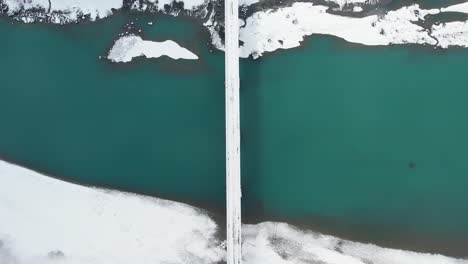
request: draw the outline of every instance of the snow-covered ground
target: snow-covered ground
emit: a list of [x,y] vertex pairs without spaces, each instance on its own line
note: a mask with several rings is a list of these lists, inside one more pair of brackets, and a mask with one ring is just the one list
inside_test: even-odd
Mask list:
[[468,12],[468,3],[453,6],[442,9],[423,9],[416,5],[406,6],[394,11],[390,11],[382,16],[372,15],[360,18],[350,17],[327,13],[328,7],[324,6],[298,2],[289,7],[281,8],[274,11],[263,11],[255,13],[247,19],[246,24],[240,31],[240,40],[244,43],[241,49],[241,57],[247,57],[251,55],[255,58],[266,52],[270,52],[280,49],[287,49],[299,46],[305,37],[314,34],[323,34],[337,36],[349,42],[358,43],[366,45],[415,44],[431,45],[446,48],[450,46],[468,46],[468,38],[465,21],[447,23],[440,26],[434,25],[431,31],[416,23],[419,21],[423,21],[427,15],[433,15],[442,12]]
[[[240,39],[243,43],[240,55],[244,57],[252,56],[256,58],[266,52],[272,52],[279,49],[287,49],[299,46],[305,37],[314,34],[323,34],[336,36],[350,42],[368,45],[415,44],[446,48],[453,46],[468,47],[468,40],[466,27],[468,21],[456,21],[440,24],[424,25],[420,22],[424,21],[427,16],[445,12],[468,13],[468,1],[458,4],[437,9],[424,9],[415,4],[386,12],[362,17],[354,17],[336,13],[329,13],[330,5],[346,6],[348,11],[359,12],[368,11],[363,9],[382,1],[373,0],[326,0],[327,5],[318,5],[308,2],[297,2],[290,6],[262,10],[249,15],[245,22],[241,20]],[[8,7],[8,14],[26,22],[37,22],[68,23],[88,17],[92,20],[112,14],[112,10],[121,8],[123,0],[52,0],[49,8],[49,0],[0,0],[0,4]],[[185,0],[182,7],[186,10],[197,10],[201,12],[188,12],[189,15],[194,15],[206,20],[204,25],[210,33],[213,46],[223,51],[224,46],[220,36],[223,31],[224,22],[218,21],[215,12],[222,12],[214,5],[208,6],[209,0]],[[158,1],[154,0],[134,0],[132,8],[138,10],[164,10],[164,6],[173,2],[169,0]],[[261,0],[239,0],[239,4],[245,8],[250,5],[256,3]],[[44,9],[47,13],[28,12],[38,7]],[[175,15],[180,11],[176,9],[168,12]]]
[[[122,0],[57,0],[45,0],[3,0],[4,4],[6,4],[8,8],[8,14],[12,15],[19,12],[26,12],[35,9],[41,9],[45,13],[51,14],[51,19],[50,21],[54,23],[64,23],[78,20],[82,17],[89,16],[89,19],[94,20],[100,18],[106,17],[112,14],[112,9],[120,9],[123,4]],[[19,18],[25,22],[34,22],[37,20],[33,14],[27,14]],[[60,14],[52,14],[54,12],[60,12]],[[38,19],[43,19],[43,14]]]
[[[173,0],[146,0],[147,3],[142,6],[141,6],[136,9],[140,9],[145,10],[145,5],[148,6],[148,4],[155,5],[156,5],[158,10],[164,10],[164,6],[167,5],[171,5],[173,2]],[[184,4],[184,9],[188,10],[192,10],[196,8],[205,4],[207,4],[208,0],[184,0],[182,1],[180,0],[176,2],[183,2]],[[137,0],[134,5],[136,6],[139,5]]]
[[[201,264],[218,263],[225,259],[224,243],[216,238],[217,224],[202,210],[176,202],[122,192],[86,187],[58,180],[0,160],[0,264],[118,264],[141,263],[166,264]],[[307,263],[340,264],[468,264],[468,260],[455,259],[439,255],[418,253],[381,247],[344,240],[334,237],[308,231],[303,231],[284,223],[265,222],[255,225],[243,225],[243,264],[303,264]]]
[[[57,24],[65,24],[88,19],[92,21],[97,19],[106,17],[112,14],[113,10],[117,10],[123,8],[124,0],[49,0],[22,0],[0,0],[0,7],[3,3],[8,9],[7,15],[14,16],[18,19],[26,23],[41,22],[49,22]],[[173,5],[175,0],[134,0],[132,9],[146,11],[149,6],[155,11],[164,11],[165,5]],[[183,0],[178,2],[183,3],[183,9],[188,10],[193,10],[208,3],[208,0]]]
[[445,48],[452,46],[464,47],[468,47],[468,21],[462,22],[457,21],[455,22],[451,22],[445,23],[438,25],[434,25],[432,28],[432,35],[439,41],[438,46]]
[[135,35],[127,35],[119,38],[114,44],[107,57],[110,60],[114,62],[130,62],[134,58],[143,56],[149,58],[158,58],[162,56],[167,56],[173,59],[185,59],[194,60],[199,59],[197,55],[179,45],[175,41],[168,40],[161,42],[150,41],[144,40],[140,37]]
[[442,12],[455,12],[468,13],[468,2],[464,2],[466,3],[462,3],[446,7],[441,9]]
[[340,239],[335,237],[307,231],[303,231],[284,223],[265,222],[257,225],[243,225],[243,237],[244,241],[242,250],[243,254],[244,264],[261,264],[265,263],[284,264],[304,264],[309,263],[332,264],[445,264],[467,264],[468,260],[455,259],[435,254],[425,254],[401,250],[384,248],[369,244],[364,244]]
[[51,263],[80,264],[181,263],[197,263],[201,264],[216,263],[224,258],[225,253],[215,236],[218,228],[217,224],[201,210],[180,203],[132,194],[86,187],[65,182],[41,175],[33,171],[0,161],[0,264],[47,264]]

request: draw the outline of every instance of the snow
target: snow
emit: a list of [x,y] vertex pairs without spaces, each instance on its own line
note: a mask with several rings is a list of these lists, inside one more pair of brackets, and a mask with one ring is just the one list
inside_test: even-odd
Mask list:
[[[71,12],[71,14],[79,14],[80,10],[84,14],[90,15],[92,20],[99,18],[107,17],[112,14],[111,9],[120,9],[122,6],[122,0],[98,0],[100,1],[92,0],[51,0],[52,4],[52,11],[64,11]],[[69,17],[72,19],[77,19],[73,17]]]
[[256,3],[260,2],[260,0],[239,0],[239,5],[242,6],[249,6]]
[[441,10],[437,9],[422,9],[417,4],[390,11],[381,16],[372,15],[359,18],[342,16],[326,12],[328,7],[311,3],[295,3],[291,6],[277,9],[273,11],[269,10],[255,13],[247,19],[245,27],[240,28],[240,39],[243,43],[240,56],[245,58],[251,55],[256,58],[267,52],[272,52],[279,49],[286,49],[298,47],[305,37],[314,34],[323,34],[336,36],[349,42],[372,46],[398,44],[413,44],[438,46],[444,48],[451,46],[468,47],[468,32],[465,28],[467,22],[463,21],[446,23],[441,26],[434,25],[431,30],[415,23],[424,20],[427,15],[432,15],[450,11],[464,12],[468,11],[468,3],[451,6]]
[[10,13],[19,11],[22,9],[26,10],[34,8],[48,8],[49,5],[48,0],[36,0],[32,1],[16,0],[4,0],[3,2],[8,6],[9,10]]
[[224,50],[224,46],[223,41],[221,37],[216,29],[218,25],[218,23],[215,19],[214,15],[215,11],[212,11],[209,17],[205,23],[203,25],[206,27],[210,34],[211,40],[212,45],[216,48],[220,50]]
[[468,47],[468,22],[461,22],[457,21],[455,22],[451,22],[445,23],[438,25],[434,25],[432,28],[432,35],[439,40],[438,45],[443,48],[447,48],[453,46],[464,47]]
[[141,37],[133,35],[128,35],[119,38],[114,44],[107,57],[110,60],[114,62],[130,62],[133,58],[143,56],[149,58],[158,58],[162,56],[167,56],[173,59],[185,59],[194,60],[198,59],[198,56],[186,49],[182,47],[175,42],[170,40],[159,42],[143,40]]
[[[205,4],[207,4],[208,0],[186,0],[182,1],[175,1],[178,2],[183,2],[184,4],[184,9],[189,10],[193,10],[196,8]],[[156,5],[158,10],[164,10],[164,5],[170,5],[172,4],[174,0],[147,0],[148,3],[154,4]],[[138,2],[137,0],[136,4]],[[145,9],[143,8],[142,8],[143,10]]]
[[242,247],[244,264],[274,263],[275,264],[297,264],[312,263],[335,264],[365,264],[369,263],[378,264],[467,264],[468,260],[457,259],[435,254],[419,253],[395,249],[382,248],[371,244],[364,244],[341,239],[323,234],[300,230],[294,227],[284,223],[265,222],[255,225],[243,225],[243,232],[244,243]]
[[[181,203],[128,193],[82,186],[48,177],[35,172],[0,160],[0,264],[119,264],[140,263],[203,264],[218,263],[225,260],[224,243],[216,238],[217,225],[204,211]],[[468,260],[457,259],[435,254],[422,253],[379,247],[374,245],[355,242],[296,228],[285,223],[265,222],[254,225],[242,225],[242,260],[244,264],[297,264],[312,263],[337,264],[468,264]]]
[[[17,0],[3,0],[3,4],[4,3],[7,6],[9,10],[9,14],[11,14],[20,10],[22,6],[21,2]],[[1,4],[2,2],[2,1],[0,1]]]
[[363,10],[363,8],[359,6],[354,6],[352,10],[354,12],[362,12]]
[[375,15],[360,18],[348,17],[326,13],[328,7],[309,3],[296,3],[289,7],[281,8],[275,11],[265,11],[257,12],[247,19],[246,26],[240,30],[240,39],[244,44],[241,49],[241,57],[248,57],[251,53],[255,58],[265,52],[271,52],[278,49],[285,49],[297,47],[305,36],[315,34],[324,34],[337,36],[350,42],[368,45],[385,45],[403,43],[422,43],[436,44],[435,40],[421,27],[411,22],[424,18],[423,14],[439,12],[435,10],[422,11],[417,4],[412,6],[389,12],[381,18]]
[[44,264],[49,263],[72,264],[97,264],[162,263],[216,263],[224,258],[224,252],[215,236],[218,227],[215,222],[200,210],[180,203],[121,192],[87,187],[61,181],[41,175],[33,171],[0,161],[0,264]]
[[435,14],[439,13],[439,9],[430,9],[428,10],[422,9],[417,5],[413,5],[411,6],[403,7],[397,10],[388,12],[384,17],[379,19],[376,23],[376,27],[383,33],[389,44],[405,44],[409,43],[414,44],[426,44],[435,45],[437,41],[429,35],[429,33],[422,27],[413,23],[419,20],[424,20],[424,17],[430,14]]
[[[61,12],[61,14],[65,19],[76,21],[80,15],[89,15],[91,20],[108,16],[112,14],[112,9],[120,9],[123,4],[122,0],[98,0],[100,1],[92,0],[51,0],[50,10],[51,12],[56,11]],[[5,4],[9,7],[9,13],[10,15],[21,10],[29,10],[35,8],[41,8],[49,12],[49,0],[32,0],[28,1],[20,0],[4,0]],[[56,23],[60,23],[59,20],[52,21]]]
[[464,2],[466,3],[462,3],[454,5],[444,8],[442,8],[442,12],[453,12],[468,13],[468,2]]
[[[8,6],[8,15],[13,15],[21,11],[26,11],[39,8],[43,10],[47,13],[50,7],[51,16],[50,23],[63,24],[74,22],[80,19],[83,19],[89,16],[89,19],[93,21],[97,19],[106,17],[112,14],[114,9],[120,9],[123,5],[123,0],[51,0],[51,4],[49,8],[49,0],[0,0],[0,4],[2,2]],[[172,5],[174,0],[147,0],[141,6],[139,0],[134,3],[136,9],[144,11],[148,7],[148,3],[156,6],[157,10],[161,10],[164,11],[164,5]],[[44,15],[36,11],[31,14],[23,13],[19,15],[19,18],[26,23],[38,22]],[[200,6],[208,4],[208,0],[186,0],[177,2],[184,2],[184,9],[189,10],[193,10]]]
[[[247,57],[251,55],[255,58],[266,52],[272,52],[279,49],[287,49],[299,46],[305,36],[316,34],[333,35],[350,42],[373,46],[377,45],[408,44],[431,45],[446,48],[452,46],[467,47],[466,32],[463,28],[467,21],[458,21],[437,25],[430,25],[426,28],[416,22],[426,19],[425,16],[442,12],[455,12],[468,13],[468,2],[458,4],[439,9],[422,9],[416,4],[389,11],[381,15],[371,15],[363,17],[352,17],[327,13],[329,7],[305,2],[296,2],[291,6],[260,11],[247,18],[246,23],[240,30],[240,39],[244,44],[241,48],[240,57]],[[90,16],[91,20],[104,17],[112,14],[112,10],[121,8],[122,0],[52,0],[51,11],[59,11],[46,16],[38,14],[19,11],[39,8],[48,9],[48,0],[0,0],[8,6],[10,15],[16,12],[21,12],[16,18],[26,23],[44,21],[61,24],[70,23],[80,19],[85,15]],[[221,28],[211,10],[209,19],[204,24],[210,33],[213,46],[218,49],[223,50],[224,46],[219,33]],[[353,12],[364,12],[363,6],[378,3],[374,0],[328,0],[342,7],[350,4]],[[172,0],[146,0],[142,2],[135,1],[138,10],[146,10],[146,6],[153,5],[159,10],[163,10],[165,4],[173,3]],[[208,4],[209,0],[186,0],[183,1],[185,10],[192,10]],[[247,6],[256,3],[261,0],[239,0],[240,6]]]

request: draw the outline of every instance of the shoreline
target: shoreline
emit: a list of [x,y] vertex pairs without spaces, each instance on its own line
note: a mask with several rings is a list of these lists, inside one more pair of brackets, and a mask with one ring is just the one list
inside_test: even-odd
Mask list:
[[[266,1],[260,1],[240,8],[241,15],[239,21],[243,22],[239,29],[241,33],[240,40],[244,42],[240,52],[242,59],[249,58],[258,58],[270,53],[275,53],[283,49],[295,49],[304,46],[308,39],[315,35],[337,37],[352,45],[357,45],[365,47],[415,46],[419,49],[453,50],[466,49],[465,37],[456,35],[465,33],[456,30],[462,30],[460,24],[468,23],[465,19],[448,22],[440,21],[432,18],[441,15],[453,16],[452,12],[458,15],[467,15],[461,4],[448,6],[454,9],[448,11],[443,8],[424,9],[424,5],[420,6],[417,4],[405,5],[401,2],[393,2],[389,5],[368,5],[364,12],[352,12],[335,7],[334,1],[328,2],[312,0],[300,2],[288,1],[279,5]],[[162,16],[181,17],[189,20],[204,28],[209,34],[209,39],[204,42],[208,45],[210,50],[223,50],[224,45],[220,39],[224,36],[223,14],[218,12],[225,6],[215,1],[203,4],[190,9],[185,9],[176,5],[168,6],[168,10],[156,9],[132,9],[126,2],[120,9],[112,9],[112,13],[102,18],[92,19],[79,17],[75,20],[67,20],[59,22],[43,21],[40,15],[48,17],[47,13],[38,13],[35,17],[36,11],[27,9],[11,16],[6,13],[0,15],[18,23],[51,24],[58,26],[64,26],[72,24],[89,24],[107,20],[115,16],[128,15],[133,16],[137,15],[158,17]],[[350,35],[341,31],[327,30],[322,27],[315,28],[311,25],[315,20],[308,21],[301,12],[303,6],[309,8],[308,16],[315,14],[323,17],[324,23],[329,23],[332,29],[346,20],[350,25],[354,33]],[[270,17],[283,12],[288,12],[288,18],[277,17],[285,25],[285,29],[275,29],[273,38],[269,35],[271,29],[261,23],[266,20],[268,25]],[[412,38],[400,33],[392,27],[404,29],[415,35]],[[293,14],[297,25],[290,27],[289,14]],[[21,21],[21,15],[28,15],[33,20]],[[263,43],[264,47],[259,49],[252,42]],[[249,36],[259,34],[264,31],[268,31],[265,36]],[[134,32],[135,28],[129,27],[128,33]],[[377,32],[379,27],[381,28],[380,36]],[[59,14],[67,12],[61,11],[55,11]],[[356,7],[363,4],[351,4]],[[277,40],[281,43],[278,47]],[[414,11],[414,14],[406,14]],[[372,21],[372,26],[368,25]]]
[[451,47],[446,49],[429,45],[409,44],[401,45],[403,44],[395,44],[375,46],[371,46],[359,43],[355,43],[349,42],[335,35],[323,34],[312,34],[314,35],[305,36],[299,47],[297,47],[286,49],[280,49],[270,52],[263,53],[260,57],[254,59],[250,56],[246,58],[240,58],[240,63],[261,63],[262,60],[267,60],[275,58],[277,56],[283,56],[288,54],[286,53],[297,52],[302,52],[309,48],[313,47],[315,41],[331,40],[336,43],[334,49],[345,50],[354,50],[363,51],[367,50],[378,51],[386,49],[405,49],[411,52],[424,53],[431,55],[443,55],[452,52],[468,52],[468,48],[458,47]]
[[309,217],[300,217],[274,216],[267,214],[255,215],[243,213],[243,224],[252,224],[254,225],[266,222],[273,222],[286,223],[296,227],[303,231],[311,231],[345,240],[366,244],[372,244],[382,248],[396,249],[413,252],[432,254],[439,254],[450,257],[464,259],[468,260],[468,241],[460,241],[457,239],[444,239],[441,241],[439,237],[417,234],[415,233],[403,235],[404,231],[399,231],[389,226],[374,226],[362,225],[354,223],[340,223],[321,217],[307,216]]
[[[254,215],[250,213],[243,212],[242,225],[255,225],[267,222],[285,223],[306,232],[314,232],[335,237],[341,239],[366,244],[372,244],[382,248],[395,249],[411,252],[434,254],[440,254],[449,257],[464,259],[468,259],[468,241],[459,241],[451,239],[446,239],[442,241],[429,241],[435,237],[423,237],[412,234],[403,235],[403,230],[399,233],[394,230],[387,232],[380,232],[377,236],[375,230],[387,230],[385,226],[375,227],[360,225],[352,223],[344,224],[328,220],[322,217],[300,217],[275,216],[266,213]],[[218,226],[216,238],[224,241],[226,237],[226,209],[204,202],[196,201],[168,195],[160,195],[156,192],[148,193],[131,191],[123,189],[118,189],[109,185],[103,186],[92,185],[88,184],[61,176],[55,176],[29,167],[25,164],[16,163],[9,160],[0,155],[0,160],[22,168],[35,171],[46,177],[73,184],[85,187],[151,197],[164,200],[185,204],[210,217]]]
[[[194,259],[204,263],[221,263],[223,259],[222,239],[218,239],[219,230],[216,222],[205,210],[182,203],[128,192],[99,188],[92,188],[79,184],[72,184],[1,160],[0,179],[5,183],[0,194],[0,214],[9,216],[2,225],[5,230],[1,230],[0,242],[0,261],[19,263],[53,263],[58,256],[63,263],[78,263],[85,259],[94,263],[105,263],[111,260],[117,263],[126,263],[130,260],[141,261],[151,259],[157,263],[180,259]],[[36,224],[31,225],[29,218],[34,218]],[[56,217],[57,213],[62,213],[58,223]],[[154,255],[154,250],[161,250],[161,254]],[[78,228],[69,228],[78,224]],[[34,200],[34,196],[41,197]]]
[[[135,195],[146,196],[159,199],[185,204],[210,217],[217,223],[222,224],[225,219],[224,217],[226,208],[200,201],[195,201],[192,199],[181,199],[171,195],[163,195],[157,192],[138,192],[109,185],[98,185],[88,184],[81,181],[72,179],[68,177],[54,175],[48,172],[35,168],[32,166],[28,166],[27,162],[18,162],[12,159],[9,159],[3,155],[0,155],[0,161],[3,161],[13,166],[15,166],[36,172],[45,177],[53,179],[67,183],[89,188],[107,191],[115,191]],[[224,240],[225,238],[224,226],[219,225],[219,229],[220,233],[219,238]]]
[[[336,236],[340,238],[349,239],[352,241],[358,241],[366,243],[374,241],[379,246],[383,246],[380,240],[375,238],[374,233],[368,229],[373,229],[377,230],[377,228],[362,226],[351,224],[346,225],[333,223],[324,219],[318,221],[316,217],[307,217],[307,220],[297,218],[283,217],[269,217],[266,213],[262,216],[251,216],[253,224],[256,218],[265,221],[270,221],[278,219],[279,221],[293,224],[306,230],[316,231],[320,232],[323,230],[324,234]],[[224,231],[225,224],[221,224],[224,219],[222,215],[214,212],[224,212],[222,208],[217,208],[209,209],[213,206],[208,203],[200,202],[193,202],[192,198],[185,202],[184,199],[171,199],[177,197],[161,196],[156,192],[146,193],[138,193],[121,190],[128,193],[141,194],[167,200],[181,202],[195,207],[213,218],[214,222],[219,223],[220,230]],[[382,48],[399,47],[412,49],[416,49],[420,51],[426,52],[427,47],[432,49],[432,46],[423,46],[415,44],[404,45],[374,46],[368,46],[361,44],[351,43],[333,35],[326,35],[314,34],[305,38],[299,47],[293,48],[298,50],[307,47],[309,41],[315,37],[320,38],[336,38],[340,39],[339,45],[354,48],[361,48],[365,49],[372,48]],[[441,246],[448,251],[459,252],[466,257],[468,256],[468,246],[460,245],[453,241],[448,243],[444,242],[431,243],[427,247],[441,248],[436,245]],[[412,244],[421,241],[428,243],[431,242],[420,237],[413,239],[411,235],[403,236],[403,234],[398,234],[399,238],[389,242],[383,242],[392,245],[401,245]],[[51,176],[47,173],[43,175],[49,177],[83,186],[98,188],[103,188],[97,186],[83,184],[78,181],[75,181],[62,177]],[[267,52],[262,56],[274,56],[275,53],[292,52],[288,50],[279,50],[272,52]],[[440,49],[445,52],[456,50],[466,50],[463,48],[451,48],[447,50]],[[110,190],[120,190],[113,188],[109,185],[103,189]],[[102,21],[89,21],[82,24],[98,23]],[[411,242],[403,243],[405,238],[412,238]],[[392,247],[400,249],[409,250],[406,246],[404,247]],[[439,253],[452,256],[450,253],[446,254],[438,251],[428,253]],[[1,157],[1,159],[13,164],[17,164]],[[213,213],[215,213],[220,222],[213,217]],[[156,18],[161,15],[150,13]],[[214,45],[208,39],[207,41],[208,45]],[[251,217],[247,216],[248,221],[245,222],[249,223]],[[420,247],[415,247],[416,251],[423,252],[417,249]],[[112,17],[102,19],[100,20],[112,19]],[[192,15],[187,17],[196,19]],[[355,226],[352,228],[345,228],[348,226]],[[58,26],[55,23],[51,26]],[[390,231],[389,234],[395,234]],[[435,49],[438,53],[439,49]],[[412,247],[410,250],[414,250]],[[250,58],[244,59],[249,60]]]

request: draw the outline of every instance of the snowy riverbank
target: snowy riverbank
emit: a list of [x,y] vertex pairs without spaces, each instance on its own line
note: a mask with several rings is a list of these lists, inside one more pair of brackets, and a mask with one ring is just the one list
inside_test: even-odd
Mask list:
[[247,57],[251,55],[255,58],[266,52],[272,52],[279,49],[287,49],[298,47],[305,37],[315,34],[334,35],[349,42],[372,46],[380,46],[396,44],[409,44],[430,45],[436,47],[446,48],[452,46],[468,47],[468,33],[465,27],[467,21],[453,22],[433,25],[428,29],[420,24],[427,16],[438,14],[442,12],[456,12],[467,13],[466,3],[461,5],[449,7],[441,10],[437,9],[423,9],[416,5],[407,6],[387,13],[381,16],[373,15],[362,17],[349,17],[328,13],[326,6],[297,2],[291,6],[272,11],[264,11],[255,13],[246,20],[246,25],[240,31],[240,40],[244,43],[241,49],[241,57]]
[[[15,165],[0,161],[0,263],[5,264],[85,264],[171,263],[175,264],[192,263],[218,263],[226,258],[223,243],[216,238],[218,226],[204,211],[176,202],[115,191],[86,187],[54,179]],[[267,222],[255,225],[243,225],[243,262],[247,264],[298,264],[314,262],[333,264],[468,264],[468,260],[462,260],[436,255],[389,249],[367,244],[358,243],[312,232],[300,230],[283,223]]]
[[179,5],[171,0],[164,0],[160,1],[152,0],[101,0],[97,1],[91,0],[30,0],[26,1],[20,0],[0,0],[0,14],[4,13],[9,16],[26,23],[43,22],[59,24],[65,24],[83,20],[87,20],[94,21],[98,19],[110,16],[116,11],[125,7],[131,10],[170,13],[176,15],[180,10],[195,11],[199,8],[203,9],[207,5],[207,0],[188,0],[182,1],[183,5]]
[[112,14],[114,10],[122,8],[123,0],[102,0],[98,1],[90,0],[35,0],[28,1],[16,0],[0,0],[0,5],[3,4],[6,8],[6,13],[7,15],[16,17],[26,23],[39,22],[48,22],[60,24],[69,23],[79,20],[86,19],[94,20],[106,17]]
[[0,264],[71,263],[101,264],[158,263],[218,263],[224,256],[224,252],[215,236],[218,228],[216,223],[200,210],[184,204],[127,193],[86,187],[50,178],[20,167],[0,161]]
[[334,237],[313,232],[300,230],[294,227],[284,223],[265,222],[257,225],[243,225],[243,232],[244,241],[243,248],[243,256],[245,264],[259,264],[263,263],[286,264],[320,263],[329,264],[367,264],[371,263],[376,264],[467,264],[468,260],[464,260],[449,258],[441,255],[431,254],[425,254],[395,249],[384,248],[369,244],[364,244],[341,239]]
[[[368,12],[380,2],[369,0],[332,0],[316,4],[309,2],[297,2],[283,6],[277,4],[270,6],[254,7],[262,1],[240,1],[241,9],[256,11],[252,12],[243,11],[244,16],[240,22],[240,39],[242,43],[240,56],[245,58],[250,56],[256,58],[267,52],[298,47],[306,36],[317,34],[334,35],[349,42],[372,46],[399,45],[413,44],[431,46],[437,48],[468,47],[468,21],[462,20],[443,22],[428,22],[427,17],[443,13],[468,13],[468,2],[440,8],[425,9],[416,4],[401,7],[397,9],[385,11],[385,7],[380,7],[379,12]],[[61,1],[35,0],[25,3],[19,0],[0,0],[0,12],[27,23],[38,22],[47,22],[64,24],[87,19],[93,20],[111,15],[116,9],[125,8],[138,11],[160,12],[175,15],[182,13],[199,18],[210,33],[212,46],[222,50],[224,46],[221,37],[224,33],[224,18],[222,12],[219,0],[188,0],[180,2],[146,0],[140,1],[106,0],[95,3],[89,0],[71,0]],[[349,16],[349,12],[359,12],[360,16]]]

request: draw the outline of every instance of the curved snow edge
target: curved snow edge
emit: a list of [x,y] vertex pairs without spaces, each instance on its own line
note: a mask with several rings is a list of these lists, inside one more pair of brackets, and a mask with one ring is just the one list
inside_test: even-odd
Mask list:
[[0,263],[16,264],[49,263],[56,261],[66,264],[84,263],[91,264],[166,263],[217,263],[223,260],[225,254],[220,241],[216,238],[218,229],[217,224],[201,210],[181,203],[122,192],[87,187],[58,180],[0,160]]
[[[205,264],[222,262],[225,258],[224,242],[219,241],[215,236],[217,229],[216,223],[199,209],[181,203],[133,194],[87,187],[58,180],[0,160],[0,263],[13,264],[50,264],[54,263],[67,264],[89,264],[168,263],[180,264],[184,263]],[[256,225],[243,225],[243,263],[250,264],[300,264],[313,262],[333,264],[412,264],[417,263],[432,264],[468,264],[468,260],[451,258],[436,254],[419,253],[395,249],[384,248],[369,244],[359,243],[296,228],[285,223],[264,222]]]

